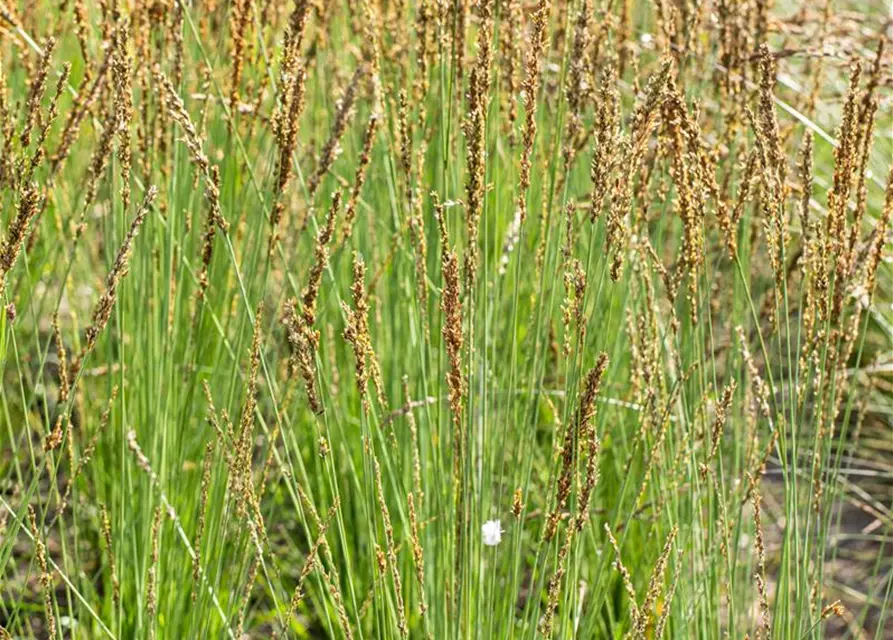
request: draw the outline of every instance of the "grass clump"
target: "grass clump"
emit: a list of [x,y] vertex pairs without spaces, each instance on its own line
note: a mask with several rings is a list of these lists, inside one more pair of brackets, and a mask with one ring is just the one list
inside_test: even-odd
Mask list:
[[0,294],[5,311],[0,318],[0,638],[755,638],[888,637],[893,593],[892,428],[890,218],[893,214],[890,24],[881,5],[727,2],[642,4],[596,0],[352,2],[0,1]]

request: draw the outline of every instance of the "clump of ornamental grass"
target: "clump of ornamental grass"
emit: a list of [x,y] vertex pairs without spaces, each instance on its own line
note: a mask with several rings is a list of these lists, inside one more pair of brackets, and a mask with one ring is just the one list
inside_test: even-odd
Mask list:
[[848,1],[796,7],[790,0],[699,3],[487,0],[375,2],[35,2],[0,3],[0,371],[0,583],[0,637],[439,638],[734,638],[887,637],[891,628],[888,414],[893,173],[888,155],[890,49],[878,9]]

